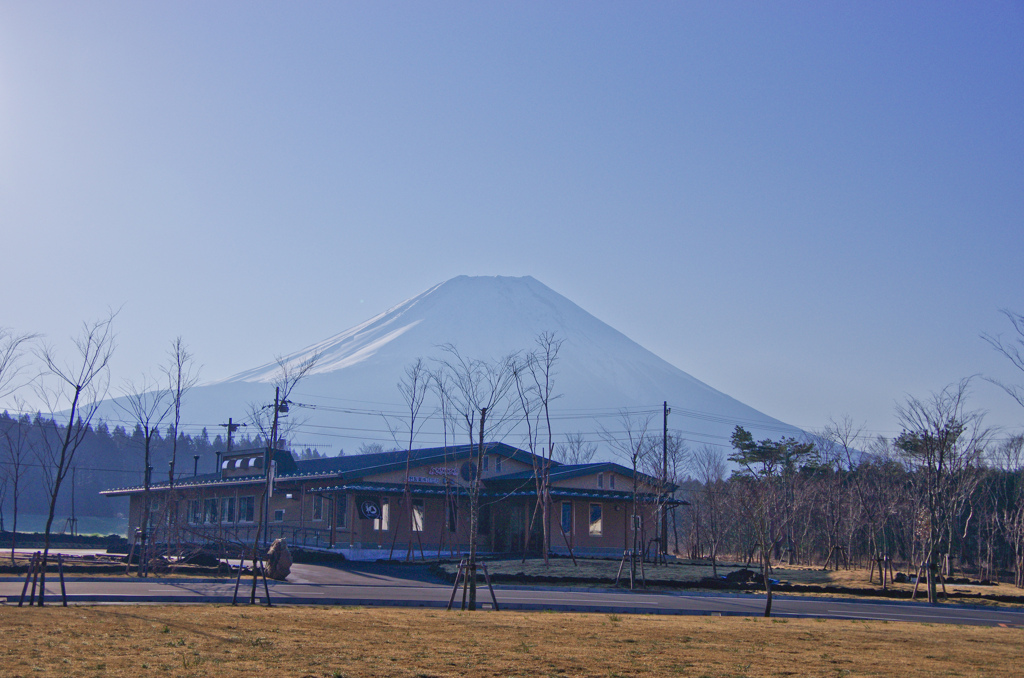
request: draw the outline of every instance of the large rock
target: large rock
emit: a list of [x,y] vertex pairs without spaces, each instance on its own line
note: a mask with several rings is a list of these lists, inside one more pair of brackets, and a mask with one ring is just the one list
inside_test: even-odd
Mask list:
[[293,562],[292,558],[288,549],[285,539],[281,538],[274,541],[268,551],[266,562],[267,572],[267,576],[276,580],[285,580],[290,572],[290,568]]
[[746,583],[754,581],[758,578],[758,573],[755,572],[749,569],[744,568],[727,573],[724,577],[725,580],[732,583]]

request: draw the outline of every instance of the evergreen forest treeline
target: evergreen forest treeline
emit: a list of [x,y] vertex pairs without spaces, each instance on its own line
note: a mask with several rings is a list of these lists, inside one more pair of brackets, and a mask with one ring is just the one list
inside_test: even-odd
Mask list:
[[[88,428],[74,461],[74,486],[62,489],[58,501],[58,516],[70,516],[74,500],[76,515],[111,517],[127,512],[127,499],[109,498],[99,495],[100,490],[143,484],[143,430],[138,426],[131,430],[119,425],[110,428],[105,422],[100,421]],[[13,504],[15,462],[13,455],[20,454],[23,474],[19,481],[18,514],[41,514],[47,511],[47,496],[42,465],[34,451],[40,447],[40,423],[51,423],[39,415],[12,416],[6,410],[0,418],[0,455],[0,508],[5,529],[11,529]],[[225,438],[218,434],[211,439],[205,427],[199,435],[193,436],[183,433],[178,434],[176,479],[193,476],[194,456],[199,454],[198,474],[215,473],[217,453],[223,453],[227,447]],[[163,432],[157,431],[151,441],[153,482],[167,482],[172,449],[173,427],[168,426]],[[260,436],[234,435],[232,445],[235,450],[263,446]],[[300,456],[316,456],[317,452],[307,450]],[[20,442],[20,450],[11,445],[11,441]]]

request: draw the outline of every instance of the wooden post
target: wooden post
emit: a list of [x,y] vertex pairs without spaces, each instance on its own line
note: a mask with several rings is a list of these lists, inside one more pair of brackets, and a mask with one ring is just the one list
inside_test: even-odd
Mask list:
[[499,607],[494,591],[493,587],[490,580],[488,571],[485,563],[481,563],[483,570],[486,583],[490,591],[494,608],[495,611],[499,611]]
[[458,590],[459,582],[463,574],[463,566],[466,560],[464,559],[460,561],[457,570],[455,580],[450,598],[446,610],[450,611],[454,602],[455,597]]
[[622,571],[626,561],[628,551],[624,550],[622,560],[621,558],[620,563],[615,580],[615,585],[618,586],[621,577]]
[[21,595],[18,606],[22,608],[25,596],[31,582],[31,596],[29,606],[31,607],[33,603],[35,592],[35,577],[38,552],[32,555],[26,573],[26,580]]
[[925,567],[925,563],[922,563],[917,572],[915,579],[915,583],[914,588],[912,594],[911,600],[915,600],[923,571]]
[[47,561],[46,556],[47,554],[43,553],[41,557],[41,563],[39,567],[39,589],[40,593],[37,605],[41,607],[44,606],[45,585],[45,581]]
[[268,607],[272,606],[268,583],[265,563],[261,557],[261,568],[263,576],[263,581],[266,599],[266,606]]
[[64,608],[68,606],[63,564],[62,554],[58,554],[58,570],[61,588],[62,604]]
[[244,567],[245,553],[244,547],[241,551],[240,560],[238,568],[238,574],[236,580],[232,602],[231,605],[236,605],[240,583]]

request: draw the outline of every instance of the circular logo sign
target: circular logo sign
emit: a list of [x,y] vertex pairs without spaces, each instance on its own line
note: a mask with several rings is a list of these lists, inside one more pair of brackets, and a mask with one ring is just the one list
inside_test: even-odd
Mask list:
[[380,519],[381,510],[377,502],[371,499],[366,499],[360,505],[360,514],[366,518],[373,519]]

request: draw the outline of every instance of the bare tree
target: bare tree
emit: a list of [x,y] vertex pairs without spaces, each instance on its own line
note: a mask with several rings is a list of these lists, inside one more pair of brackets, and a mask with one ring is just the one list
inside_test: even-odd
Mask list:
[[[1001,335],[981,334],[982,338],[996,350],[1007,358],[1016,369],[1024,373],[1024,315],[1015,313],[1007,309],[1000,310],[1011,323],[1017,336],[1009,340],[1004,340]],[[1024,385],[1010,384],[994,379],[987,380],[999,386],[1024,407]]]
[[[448,452],[449,448],[449,434],[457,430],[457,423],[453,417],[453,413],[449,405],[451,401],[450,392],[450,379],[443,366],[429,372],[431,389],[437,398],[443,433],[443,453],[445,465],[449,462]],[[458,530],[457,517],[457,501],[456,496],[453,492],[453,482],[449,474],[444,474],[443,479],[445,494],[445,519],[447,530],[442,529],[438,545],[437,555],[439,560],[444,549],[447,532],[457,534]],[[457,540],[457,536],[449,544],[449,553],[454,555]]]
[[[819,502],[822,506],[827,541],[826,570],[833,556],[838,556],[837,550],[845,548],[843,537],[851,527],[843,522],[856,511],[863,521],[865,517],[870,528],[869,537],[873,546],[877,542],[879,525],[885,514],[879,511],[881,507],[874,502],[869,502],[863,474],[853,473],[862,454],[858,448],[864,443],[863,427],[855,425],[850,417],[842,417],[838,419],[831,419],[817,435],[817,446],[819,453],[820,487]],[[879,551],[876,547],[876,561],[881,568],[890,554]],[[887,584],[883,570],[881,574],[883,587]]]
[[995,491],[1000,495],[995,518],[1002,536],[1011,548],[1014,574],[1014,585],[1019,588],[1024,588],[1024,435],[1009,436],[994,452],[996,467],[1001,477],[1001,482],[995,483]]
[[[413,535],[419,540],[422,529],[422,515],[417,516],[412,498],[410,482],[411,460],[419,415],[431,380],[422,359],[417,359],[414,363],[406,368],[404,377],[397,384],[407,408],[408,418],[401,421],[403,429],[407,427],[408,436],[407,440],[404,491],[404,503],[408,516],[409,538],[406,556],[407,561],[413,559]],[[398,535],[397,523],[393,533],[390,558],[393,554]],[[399,430],[391,426],[389,421],[388,426],[396,443],[398,443]],[[422,541],[420,543],[421,558],[423,554]]]
[[15,334],[9,329],[0,327],[0,399],[6,398],[19,388],[24,385],[22,378],[25,366],[23,359],[26,354],[26,348],[31,341],[38,337],[33,334]]
[[[289,361],[283,358],[277,358],[278,371],[274,381],[275,387],[275,399],[271,405],[251,404],[249,407],[250,419],[266,443],[263,468],[265,479],[264,487],[259,504],[258,521],[252,550],[253,576],[250,598],[250,604],[254,604],[258,580],[258,573],[255,564],[259,561],[260,542],[264,537],[267,527],[270,494],[273,475],[271,468],[281,432],[281,415],[288,413],[291,405],[290,396],[295,387],[313,370],[319,361],[322,353],[316,351],[299,360]],[[297,425],[293,418],[291,426]]]
[[702,487],[699,491],[698,508],[703,515],[704,535],[709,547],[713,576],[717,578],[717,563],[719,547],[730,526],[727,509],[729,488],[726,482],[727,460],[725,452],[717,446],[704,445],[693,454],[692,464],[697,479]]
[[938,571],[937,557],[941,554],[948,554],[951,547],[955,518],[977,484],[977,468],[990,432],[982,426],[982,414],[965,409],[971,379],[967,378],[936,393],[924,401],[911,397],[903,404],[897,406],[897,414],[903,430],[894,443],[906,462],[915,472],[912,477],[925,513],[922,533],[928,581],[928,599],[930,603],[937,603],[935,575]]
[[137,381],[126,380],[121,389],[123,400],[114,400],[117,405],[142,430],[144,486],[142,514],[140,520],[140,534],[141,540],[139,558],[138,576],[143,577],[146,573],[147,539],[155,536],[150,533],[151,526],[152,500],[150,489],[152,468],[151,463],[151,446],[153,438],[172,406],[169,391],[158,386],[157,382],[144,375]]
[[[5,452],[5,461],[3,465],[3,474],[9,485],[12,502],[11,558],[14,565],[20,498],[25,488],[23,481],[29,467],[31,418],[26,414],[16,418],[4,418],[1,431]],[[27,411],[24,401],[15,399],[15,409],[19,412]]]
[[649,452],[648,431],[653,415],[632,413],[627,410],[621,410],[619,416],[620,430],[610,430],[601,426],[601,436],[616,455],[629,463],[632,471],[632,502],[631,517],[632,541],[630,562],[631,582],[636,579],[636,559],[642,553],[644,534],[643,516],[639,509],[638,493],[639,483],[639,470],[645,454]]
[[[27,441],[20,421],[16,419],[12,421],[5,421],[3,434],[8,462],[0,470],[0,524],[3,518],[2,511],[8,490],[12,491],[13,505],[12,548],[11,558],[13,564],[17,529],[18,502],[22,489],[21,480],[25,474],[24,455]],[[24,368],[25,347],[37,336],[30,334],[15,334],[9,329],[0,327],[0,399],[7,398],[24,385],[22,378]],[[24,404],[16,400],[16,411],[24,411]]]
[[[471,448],[475,445],[475,463],[471,470],[469,484],[470,516],[470,551],[468,563],[469,610],[476,610],[476,576],[479,523],[482,458],[485,440],[496,436],[507,427],[516,410],[508,396],[514,380],[515,353],[494,362],[463,357],[454,345],[447,344],[441,347],[446,357],[439,360],[448,388],[443,392],[447,402],[447,409],[469,439]],[[478,431],[477,442],[473,437]]]
[[300,425],[301,421],[291,416],[285,423],[281,414],[289,414],[292,403],[290,397],[294,389],[317,365],[321,356],[319,351],[296,361],[289,361],[281,357],[277,358],[278,369],[273,382],[275,389],[275,404],[259,402],[248,403],[247,412],[249,421],[255,428],[261,439],[266,443],[267,449],[271,450],[292,431]]
[[591,463],[598,449],[597,443],[587,441],[581,432],[565,434],[565,442],[555,445],[554,458],[561,463],[569,465],[577,465]]
[[[512,366],[514,381],[527,430],[527,442],[531,457],[537,495],[537,502],[524,538],[528,540],[539,509],[542,522],[542,552],[545,565],[549,565],[549,556],[551,548],[550,525],[551,500],[550,495],[550,471],[555,450],[551,425],[550,404],[559,397],[554,392],[554,370],[562,343],[552,332],[542,332],[536,339],[537,348],[521,356]],[[538,456],[539,439],[542,434],[546,437],[546,443]],[[567,535],[563,531],[563,538],[571,555],[572,549]]]
[[178,503],[174,488],[174,483],[182,405],[187,392],[198,382],[200,369],[195,363],[193,357],[180,336],[172,340],[167,362],[162,369],[166,378],[172,429],[171,457],[168,470],[169,489],[165,506],[165,520],[168,530],[168,549],[171,549],[172,535],[177,538]]
[[50,419],[37,418],[39,446],[36,450],[48,496],[48,512],[44,532],[43,563],[47,560],[57,503],[61,488],[71,468],[77,451],[90,429],[91,423],[100,402],[107,392],[109,363],[115,347],[113,321],[116,314],[112,312],[101,320],[83,324],[80,334],[73,339],[74,357],[67,361],[61,360],[56,350],[50,345],[44,344],[36,348],[36,355],[44,367],[43,375],[35,384],[35,392],[50,414]]
[[642,471],[652,477],[659,479],[659,493],[655,501],[655,514],[660,522],[662,528],[656,539],[661,542],[659,551],[668,556],[668,533],[669,513],[668,508],[674,500],[674,493],[669,491],[669,484],[677,484],[676,470],[689,466],[691,451],[681,436],[667,431],[667,427],[662,432],[648,437],[646,450],[642,456]]

